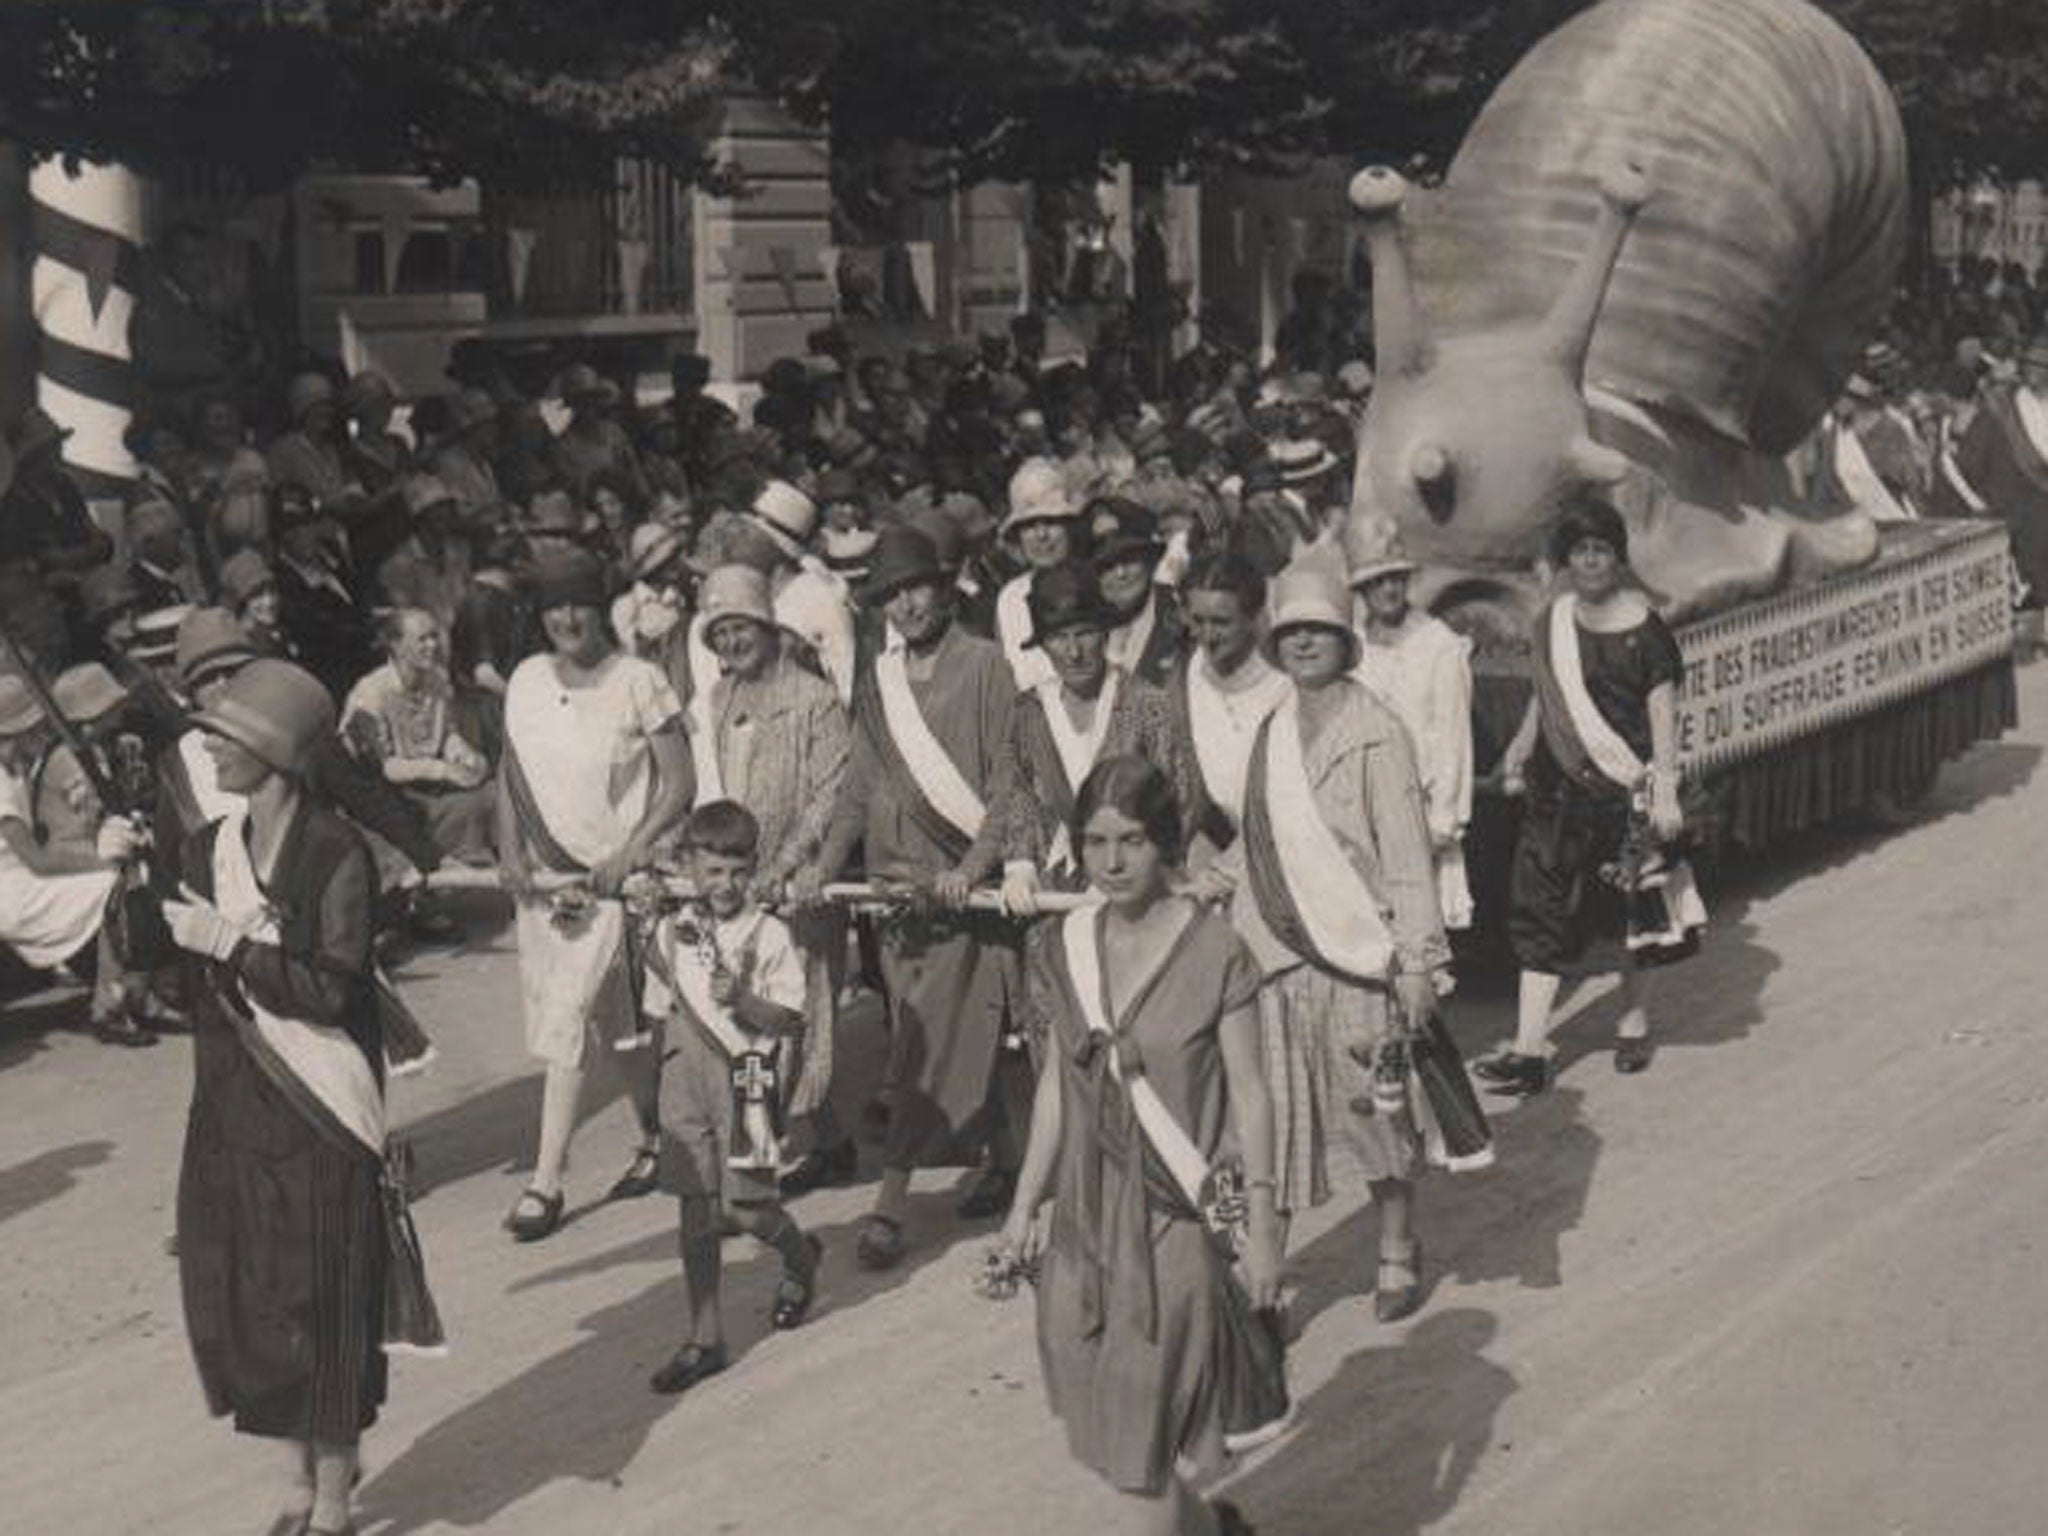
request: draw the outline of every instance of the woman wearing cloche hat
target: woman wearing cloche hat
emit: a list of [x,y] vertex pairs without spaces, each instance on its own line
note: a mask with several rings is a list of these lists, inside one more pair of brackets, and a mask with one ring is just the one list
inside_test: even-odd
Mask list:
[[195,1085],[178,1196],[178,1258],[188,1332],[210,1411],[233,1416],[238,1432],[295,1444],[294,1473],[275,1492],[299,1530],[347,1530],[360,1433],[374,1422],[386,1393],[386,1347],[438,1343],[438,1325],[399,1329],[401,1309],[387,1310],[387,1281],[417,1281],[424,1302],[424,1276],[392,1267],[382,1176],[385,1129],[382,1031],[370,964],[374,869],[361,837],[307,788],[314,754],[335,729],[334,703],[316,677],[285,661],[251,661],[198,713],[222,789],[241,798],[239,807],[193,836],[186,850],[187,894],[163,905],[173,939],[199,961],[195,1038]]
[[1328,1200],[1327,1128],[1341,1125],[1364,1169],[1381,1216],[1375,1312],[1383,1322],[1406,1316],[1421,1302],[1420,1253],[1413,1229],[1414,1178],[1425,1159],[1456,1169],[1485,1166],[1493,1158],[1489,1133],[1456,1049],[1437,1016],[1437,997],[1447,984],[1450,954],[1440,914],[1420,787],[1405,728],[1352,674],[1360,653],[1341,559],[1334,547],[1321,543],[1302,552],[1272,583],[1268,653],[1295,686],[1260,729],[1248,770],[1241,837],[1199,881],[1212,892],[1230,891],[1235,922],[1267,975],[1259,1000],[1276,1124],[1281,1215]]

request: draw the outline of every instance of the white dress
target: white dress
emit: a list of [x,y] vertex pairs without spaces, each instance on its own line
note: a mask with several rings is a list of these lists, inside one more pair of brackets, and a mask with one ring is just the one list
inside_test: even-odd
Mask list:
[[[0,939],[31,967],[48,970],[72,958],[95,939],[103,921],[106,904],[117,877],[111,869],[41,876],[22,863],[4,839],[0,839]],[[25,830],[34,825],[26,786],[14,773],[0,769],[0,820],[15,819]]]
[[1389,705],[1410,734],[1425,797],[1425,814],[1434,849],[1439,897],[1446,928],[1469,928],[1472,921],[1472,902],[1462,849],[1462,836],[1471,814],[1472,770],[1470,643],[1436,618],[1412,610],[1388,644],[1374,643],[1360,626],[1360,661],[1353,675]]
[[[542,818],[557,844],[586,868],[594,867],[625,846],[651,801],[655,778],[650,738],[681,714],[681,706],[663,671],[646,660],[620,653],[608,659],[594,683],[565,688],[552,654],[540,654],[520,663],[507,687],[504,725]],[[624,907],[617,901],[598,902],[590,920],[565,931],[553,922],[548,896],[520,899],[516,922],[526,1040],[529,1050],[547,1062],[568,1066],[580,1065],[590,1013],[617,962],[624,934]]]

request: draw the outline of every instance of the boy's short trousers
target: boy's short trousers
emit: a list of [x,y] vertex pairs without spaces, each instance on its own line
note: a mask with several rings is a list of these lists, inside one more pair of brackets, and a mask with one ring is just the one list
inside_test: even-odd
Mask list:
[[727,1167],[732,1135],[732,1097],[728,1059],[692,1024],[680,1021],[669,1024],[659,1092],[659,1118],[662,1131],[662,1175],[664,1184],[682,1198],[709,1198],[722,1206],[770,1204],[779,1198],[777,1169],[744,1170]]

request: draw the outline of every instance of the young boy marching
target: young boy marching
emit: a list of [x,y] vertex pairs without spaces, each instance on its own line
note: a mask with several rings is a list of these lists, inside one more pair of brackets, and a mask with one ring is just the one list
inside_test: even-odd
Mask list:
[[728,1362],[720,1300],[722,1231],[727,1224],[778,1250],[784,1267],[770,1319],[777,1330],[797,1327],[809,1312],[821,1249],[787,1214],[778,1199],[779,1045],[805,1028],[805,971],[785,924],[748,901],[757,857],[758,827],[754,816],[735,801],[719,800],[700,806],[689,816],[680,841],[696,899],[687,909],[661,918],[648,948],[647,1011],[663,1011],[668,1022],[659,1101],[664,1166],[679,1201],[680,1243],[689,1317],[687,1338],[649,1384],[659,1393],[678,1393],[725,1369]]

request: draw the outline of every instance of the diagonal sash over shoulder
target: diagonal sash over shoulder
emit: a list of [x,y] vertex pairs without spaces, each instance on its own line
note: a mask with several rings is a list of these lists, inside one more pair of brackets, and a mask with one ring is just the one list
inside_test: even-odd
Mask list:
[[504,735],[500,769],[504,787],[523,840],[547,867],[558,874],[588,874],[588,866],[567,851],[549,829],[520,760],[512,732],[508,729]]
[[1635,790],[1647,770],[1642,760],[1604,717],[1587,690],[1580,651],[1575,598],[1566,593],[1558,597],[1537,626],[1533,678],[1542,706],[1540,716],[1545,739],[1564,772],[1583,783],[1595,775],[1626,791]]
[[688,733],[696,784],[695,805],[702,806],[725,798],[717,735],[717,722],[713,707],[713,696],[718,685],[702,690],[694,696],[686,710]]
[[928,726],[912,694],[902,650],[888,650],[879,655],[856,693],[855,711],[891,784],[911,818],[956,861],[965,855],[981,829],[987,808]]
[[1395,942],[1382,915],[1385,903],[1317,812],[1301,746],[1298,697],[1292,692],[1262,725],[1252,751],[1244,807],[1247,873],[1258,918],[1287,949],[1331,973],[1370,983],[1386,980]]
[[1062,700],[1058,678],[1041,682],[1034,689],[1064,782],[1058,786],[1042,785],[1040,789],[1051,791],[1046,809],[1055,812],[1056,829],[1046,855],[1049,869],[1076,865],[1068,829],[1077,793],[1100,756],[1120,699],[1122,669],[1113,665],[1108,668],[1088,731],[1076,730]]

